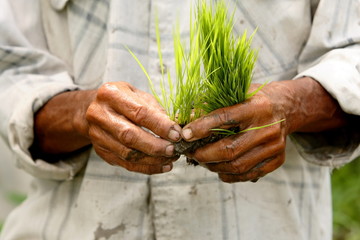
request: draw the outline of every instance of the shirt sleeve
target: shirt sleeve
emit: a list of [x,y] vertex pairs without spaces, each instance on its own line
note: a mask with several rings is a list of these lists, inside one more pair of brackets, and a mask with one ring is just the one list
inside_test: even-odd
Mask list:
[[311,134],[297,133],[292,135],[292,137],[305,159],[318,164],[336,167],[340,166],[360,156],[360,135],[358,126],[360,122],[360,63],[360,1],[349,1],[321,0],[313,17],[313,25],[307,42],[301,54],[298,69],[298,77],[307,76],[311,77],[320,83],[328,92],[333,98],[337,100],[342,110],[350,115],[352,124],[346,128],[322,133]]
[[[0,113],[1,117],[0,132],[1,136],[7,144],[16,157],[16,161],[18,166],[38,178],[57,180],[71,179],[85,165],[87,158],[87,152],[77,153],[53,164],[51,164],[41,159],[32,159],[29,148],[32,144],[34,137],[33,129],[34,113],[38,110],[52,97],[62,92],[80,89],[73,81],[67,70],[67,66],[59,59],[49,53],[47,49],[45,37],[42,31],[39,1],[31,1],[30,7],[14,8],[17,1],[0,0],[0,102]],[[21,26],[15,17],[23,14],[24,22]]]

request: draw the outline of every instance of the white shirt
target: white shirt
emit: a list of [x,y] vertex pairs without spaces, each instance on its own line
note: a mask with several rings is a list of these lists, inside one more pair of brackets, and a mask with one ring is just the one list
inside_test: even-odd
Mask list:
[[[154,22],[155,13],[159,15],[164,61],[168,70],[173,71],[172,32],[178,18],[183,39],[188,39],[188,32],[190,6],[196,1],[146,0],[102,0],[40,0],[36,1],[16,0],[0,0],[0,100],[7,103],[0,106],[0,113],[3,120],[0,126],[1,135],[15,154],[18,166],[34,176],[32,191],[25,202],[10,215],[4,227],[1,239],[229,239],[331,239],[331,207],[329,174],[330,169],[350,161],[360,155],[358,135],[350,136],[350,144],[328,142],[325,134],[295,135],[287,141],[286,155],[287,159],[284,165],[255,183],[226,184],[218,180],[217,175],[199,167],[188,166],[183,159],[178,160],[170,173],[150,176],[129,172],[121,168],[108,165],[92,151],[82,152],[54,164],[50,164],[40,159],[32,159],[28,151],[33,139],[33,115],[48,99],[63,91],[79,89],[93,89],[108,81],[126,81],[143,90],[147,90],[147,80],[137,64],[124,47],[128,46],[140,58],[154,80],[160,76]],[[339,102],[343,110],[351,114],[360,115],[360,31],[358,11],[360,7],[360,1],[323,0],[319,1],[296,0],[290,1],[250,0],[238,1],[229,1],[229,11],[235,10],[235,32],[241,34],[246,28],[250,32],[258,27],[253,46],[259,48],[259,57],[254,75],[254,82],[274,81],[305,76],[314,77]]]

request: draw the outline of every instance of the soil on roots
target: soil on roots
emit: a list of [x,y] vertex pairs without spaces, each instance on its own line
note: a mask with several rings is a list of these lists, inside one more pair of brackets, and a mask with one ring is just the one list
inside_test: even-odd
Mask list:
[[[181,140],[180,142],[175,143],[175,153],[180,156],[180,155],[184,154],[185,155],[188,153],[194,153],[196,150],[197,149],[202,147],[210,143],[216,142],[217,141],[222,138],[224,138],[220,135],[212,135],[206,138],[202,139],[201,139],[191,142],[186,142],[185,140]],[[199,164],[197,161],[188,157],[186,157],[186,160],[188,164],[193,165],[195,166]]]
[[[192,142],[188,142],[184,140],[178,141],[180,142],[175,143],[175,151],[176,155],[180,155],[184,154],[185,155],[188,153],[194,153],[197,149],[202,147],[208,144],[213,143],[224,138],[225,137],[227,137],[227,135],[217,133],[213,133],[213,134],[205,138],[197,140]],[[199,165],[199,163],[195,160],[188,157],[186,157],[186,160],[188,164],[193,165]],[[233,127],[235,128],[228,129],[236,132],[240,131],[238,127]]]

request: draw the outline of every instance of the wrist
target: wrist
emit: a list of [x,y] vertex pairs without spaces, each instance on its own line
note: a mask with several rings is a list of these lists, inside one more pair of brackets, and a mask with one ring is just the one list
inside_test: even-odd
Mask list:
[[345,118],[346,114],[342,111],[336,100],[332,98],[328,92],[314,79],[308,77],[299,78],[299,79],[277,82],[281,88],[281,92],[283,97],[282,101],[282,105],[286,117],[287,133],[290,134],[294,132],[319,132],[343,126],[346,122]]
[[42,154],[60,154],[73,152],[86,146],[91,143],[87,136],[87,122],[85,118],[85,115],[87,108],[95,96],[96,91],[70,91],[58,94],[51,99],[35,114],[34,125],[34,138],[33,149],[35,149]]

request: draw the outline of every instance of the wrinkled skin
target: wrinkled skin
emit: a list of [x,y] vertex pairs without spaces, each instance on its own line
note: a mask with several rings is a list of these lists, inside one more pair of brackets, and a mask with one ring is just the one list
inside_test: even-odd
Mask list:
[[[178,158],[171,158],[174,154],[174,146],[169,140],[177,141],[181,138],[179,132],[181,129],[175,122],[171,121],[157,102],[154,97],[147,93],[139,90],[126,83],[118,84],[107,84],[98,90],[96,99],[92,102],[87,111],[86,116],[89,126],[89,136],[98,155],[111,164],[115,165],[119,165],[131,171],[153,174],[165,172],[171,170],[172,162]],[[153,132],[157,135],[163,137],[160,138],[140,127],[145,127]]]
[[[55,154],[73,151],[88,144],[92,144],[97,154],[109,164],[123,167],[130,171],[151,174],[166,172],[171,170],[172,164],[178,157],[174,157],[174,147],[172,142],[179,141],[181,128],[169,118],[153,97],[149,94],[139,90],[124,82],[115,83],[107,83],[95,91],[66,92],[55,97],[39,111],[36,117],[35,125],[40,127],[35,128],[37,135],[37,143],[42,151]],[[59,109],[58,104],[67,100],[68,104],[61,103],[68,109]],[[68,121],[70,126],[61,128]],[[75,142],[75,138],[83,140]],[[65,120],[57,120],[61,117]],[[63,141],[69,143],[64,145]],[[146,130],[150,129],[153,133]]]
[[[245,129],[265,125],[285,118],[284,122],[265,128],[237,134],[207,145],[198,149],[187,157],[192,158],[211,171],[218,173],[221,180],[225,182],[254,181],[281,166],[285,160],[286,135],[296,131],[314,132],[339,127],[345,124],[344,115],[337,103],[317,82],[309,78],[303,78],[298,80],[275,82],[268,84],[252,98],[241,104],[217,110],[189,124],[182,129],[166,115],[164,111],[150,94],[143,92],[124,82],[109,83],[105,84],[97,90],[65,92],[54,97],[36,113],[34,126],[35,134],[34,149],[49,156],[59,154],[72,152],[92,144],[95,150],[100,157],[110,164],[120,166],[129,170],[146,174],[153,174],[171,171],[173,161],[177,159],[174,155],[174,142],[184,139],[188,141],[193,141],[210,136],[212,128],[228,128],[237,126],[241,129]],[[251,89],[256,89],[257,85],[253,85]]]
[[[305,78],[300,80],[286,81],[270,83],[250,99],[241,104],[217,110],[185,126],[182,133],[184,138],[191,142],[211,135],[211,129],[220,128],[238,127],[242,130],[265,125],[284,119],[286,121],[264,128],[245,132],[230,136],[211,144],[204,146],[188,156],[198,162],[209,170],[217,173],[222,181],[226,182],[255,181],[278,168],[285,162],[285,156],[286,138],[288,134],[297,131],[311,132],[324,130],[344,125],[344,115],[339,109],[337,104],[318,83],[311,79]],[[258,87],[253,84],[252,89]]]

